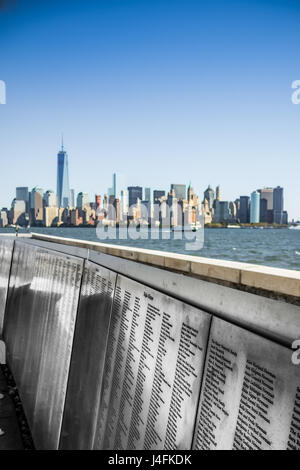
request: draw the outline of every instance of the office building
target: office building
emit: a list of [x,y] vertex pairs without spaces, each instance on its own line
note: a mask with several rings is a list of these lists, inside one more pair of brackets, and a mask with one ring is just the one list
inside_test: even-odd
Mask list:
[[58,216],[59,210],[57,206],[48,206],[44,207],[44,214],[43,223],[45,227],[50,227],[57,226],[59,221],[59,217]]
[[176,199],[179,200],[185,200],[186,198],[186,193],[187,195],[186,189],[186,185],[182,184],[171,184],[171,193],[173,189],[174,190]]
[[72,189],[70,191],[70,207],[74,209],[75,207],[75,191],[76,190]]
[[47,207],[58,207],[57,201],[57,197],[54,191],[50,190],[48,190],[44,195],[43,200],[44,198],[44,206]]
[[268,203],[267,199],[261,198],[260,201],[260,222],[263,223],[267,223],[268,221],[268,211],[267,206],[268,208]]
[[204,203],[206,199],[207,203],[208,201],[208,206],[210,210],[213,208],[213,205],[215,197],[215,193],[213,189],[212,189],[210,185],[209,185],[207,189],[205,190],[204,195]]
[[240,196],[239,201],[239,209],[238,216],[240,223],[246,224],[249,223],[250,219],[250,200],[249,196]]
[[39,226],[43,225],[43,197],[44,193],[42,188],[36,187],[32,189],[30,196],[30,224],[33,225]]
[[252,224],[259,223],[260,219],[260,193],[257,191],[255,191],[251,193],[251,197],[250,214],[250,223]]
[[283,224],[283,220],[284,202],[284,190],[282,187],[278,186],[279,187],[274,188],[273,197],[273,222],[276,224]]
[[29,191],[28,187],[17,187],[16,190],[16,199],[19,200],[24,201],[26,206],[26,212],[29,212]]
[[70,206],[70,197],[69,178],[68,157],[67,153],[64,149],[63,143],[62,141],[62,146],[57,156],[57,188],[58,208],[66,208]]
[[24,200],[20,200],[14,199],[12,203],[12,205],[10,213],[10,223],[17,225],[23,226],[26,225],[26,203]]
[[137,204],[138,200],[143,200],[143,188],[138,186],[127,187],[128,191],[129,203],[129,208],[134,205]]
[[144,200],[147,201],[149,201],[150,203],[151,199],[151,188],[147,187],[145,189],[145,196]]
[[216,199],[217,201],[221,201],[221,189],[219,184],[216,188]]
[[82,210],[85,209],[89,209],[90,207],[89,195],[86,193],[80,192],[77,197],[77,208]]
[[154,190],[153,193],[153,203],[155,204],[159,203],[161,198],[164,197],[165,197],[165,191],[161,190]]

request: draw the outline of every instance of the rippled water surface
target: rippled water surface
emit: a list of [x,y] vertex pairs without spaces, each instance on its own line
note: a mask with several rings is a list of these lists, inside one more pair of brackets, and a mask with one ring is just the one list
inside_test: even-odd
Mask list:
[[[106,240],[105,242],[150,249],[173,252],[205,257],[237,261],[271,266],[296,270],[300,270],[300,230],[279,229],[267,230],[241,229],[205,229],[204,238],[204,245],[203,249],[195,251],[190,251],[186,250],[186,239],[178,240],[174,239],[174,234],[171,234],[171,239],[167,239],[151,240],[150,235],[147,239]],[[32,231],[62,237],[81,239],[92,241],[105,241],[97,239],[96,228],[33,228]],[[0,229],[0,233],[9,232],[13,232],[13,229]]]

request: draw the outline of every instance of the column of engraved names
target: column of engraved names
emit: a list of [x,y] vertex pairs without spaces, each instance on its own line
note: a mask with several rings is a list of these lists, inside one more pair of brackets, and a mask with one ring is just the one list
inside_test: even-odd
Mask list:
[[131,413],[133,407],[134,391],[137,375],[137,367],[140,355],[141,345],[141,338],[139,341],[139,335],[143,329],[140,319],[141,316],[140,311],[141,307],[140,298],[136,296],[134,300],[134,305],[133,309],[131,327],[128,347],[125,368],[125,374],[122,389],[116,429],[116,434],[115,438],[114,449],[119,449],[123,450],[126,446],[129,429]]
[[[187,400],[191,399],[193,391],[193,384],[198,375],[196,370],[192,363],[192,362],[195,357],[199,358],[199,350],[202,354],[203,349],[197,344],[197,338],[200,331],[184,323],[182,325],[177,359],[176,364],[175,376],[171,399],[171,404],[168,419],[164,447],[167,450],[177,450],[177,432],[180,425],[184,425],[183,419],[184,407]],[[198,366],[199,366],[199,361],[195,361]]]
[[236,352],[212,339],[208,356],[206,373],[200,410],[196,438],[195,448],[199,450],[207,450],[217,447],[216,432],[217,427],[223,419],[229,417],[229,412],[224,401],[225,389],[228,377],[233,371],[233,360],[238,356]]
[[300,387],[297,387],[293,410],[291,423],[288,440],[287,446],[287,450],[300,450]]
[[116,350],[119,332],[122,308],[122,291],[120,287],[116,286],[112,313],[109,331],[107,348],[106,353],[101,394],[100,408],[99,410],[97,432],[95,437],[94,448],[100,449],[105,435],[105,429],[106,421],[109,405],[110,392],[112,383],[112,379],[114,368]]
[[161,322],[161,313],[159,309],[148,303],[145,325],[142,342],[142,347],[139,365],[132,413],[128,441],[128,449],[136,449],[138,444],[140,447],[143,440],[143,435],[146,424],[146,421],[143,417],[148,406],[147,394],[150,398],[151,390],[145,388],[148,382],[148,388],[150,380],[149,380],[151,372],[155,366],[155,359],[157,352],[157,341],[154,333],[156,324]]
[[268,370],[260,366],[253,361],[247,360],[246,365],[239,411],[236,429],[234,438],[233,449],[239,450],[244,449],[254,449],[271,448],[272,443],[268,435],[268,429],[270,426],[269,409],[274,405],[274,381],[276,377]]
[[121,315],[120,327],[117,345],[112,379],[110,393],[109,410],[107,418],[104,441],[104,449],[108,449],[112,447],[112,440],[114,436],[115,427],[118,416],[118,399],[121,393],[122,387],[122,381],[124,370],[126,350],[126,334],[130,328],[132,312],[130,307],[131,293],[125,290],[123,300]]
[[174,342],[174,339],[171,335],[173,325],[170,322],[171,317],[168,313],[164,312],[162,318],[162,322],[156,361],[153,385],[150,401],[145,435],[144,446],[145,450],[150,450],[156,447],[162,448],[164,441],[164,437],[156,425],[158,424],[161,407],[165,406],[165,397],[169,392],[171,395],[171,389],[172,385],[167,382],[163,366],[165,357],[167,353],[168,343],[169,341]]

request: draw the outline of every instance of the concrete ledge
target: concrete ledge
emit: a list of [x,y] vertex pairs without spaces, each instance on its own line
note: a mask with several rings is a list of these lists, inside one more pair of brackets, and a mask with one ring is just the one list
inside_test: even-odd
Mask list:
[[297,301],[300,297],[300,272],[296,271],[237,262],[213,259],[188,255],[178,254],[167,252],[128,247],[120,245],[107,244],[38,234],[33,233],[32,238],[38,240],[68,245],[70,246],[84,248],[118,257],[135,261],[191,276],[200,278],[208,281],[254,292],[261,290],[265,293],[269,292],[283,297],[287,301],[292,300],[284,297],[291,297]]

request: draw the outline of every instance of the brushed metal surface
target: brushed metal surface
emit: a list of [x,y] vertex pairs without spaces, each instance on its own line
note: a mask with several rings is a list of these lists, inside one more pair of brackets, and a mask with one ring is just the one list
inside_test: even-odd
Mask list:
[[60,449],[92,449],[94,435],[97,422],[97,412],[99,403],[108,332],[117,274],[91,262],[86,262],[85,265],[74,339],[70,370],[60,442]]
[[94,443],[94,449],[190,449],[194,427],[211,317],[204,312],[122,276],[118,276],[110,327],[98,420]]
[[11,264],[14,242],[14,240],[12,239],[1,237],[0,240],[0,338],[2,335],[4,318],[6,302],[8,289],[9,279]]
[[83,266],[82,260],[29,245],[23,242],[17,241],[15,247],[4,327],[4,336],[7,343],[8,360],[19,390],[24,408],[31,430],[35,444],[38,449],[54,449],[58,448],[69,368]]
[[188,303],[235,324],[267,337],[288,347],[292,344],[295,338],[300,338],[300,310],[299,306],[249,293],[187,276],[182,274],[175,273],[133,261],[119,258],[115,256],[108,255],[90,250],[89,259],[121,274]]
[[197,450],[259,450],[267,450],[300,449],[299,430],[300,400],[300,366],[292,363],[292,357],[293,351],[241,328],[219,319],[213,318],[208,351],[193,448]]

